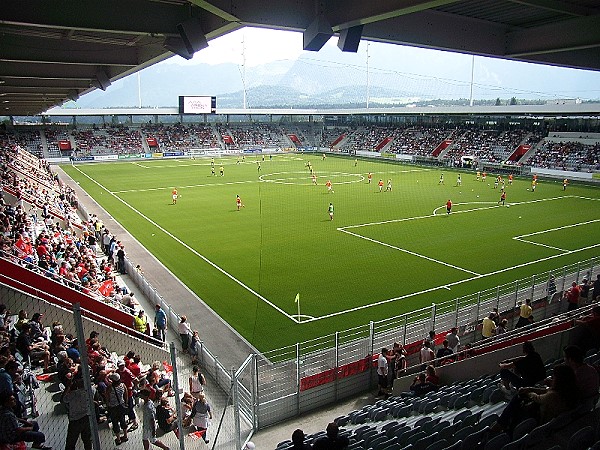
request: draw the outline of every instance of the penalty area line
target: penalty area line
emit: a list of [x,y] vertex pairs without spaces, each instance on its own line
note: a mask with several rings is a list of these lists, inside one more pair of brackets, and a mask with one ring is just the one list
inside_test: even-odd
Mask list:
[[97,181],[75,166],[75,169],[103,190],[107,192],[123,204],[147,221],[177,242],[192,253],[204,261],[227,277],[283,315],[295,322],[299,322],[293,317],[245,284],[198,252],[187,244],[141,212],[109,190]]
[[435,259],[409,250],[392,245],[387,243],[363,236],[359,234],[340,228],[337,230],[345,233],[377,244],[400,251],[417,257],[422,258],[435,263],[439,264],[464,272],[471,274],[471,275],[480,276],[481,274]]
[[587,247],[569,251],[564,253],[538,259],[502,269],[457,281],[400,296],[391,298],[345,310],[328,314],[301,322],[306,323],[338,316],[345,314],[362,310],[392,302],[442,289],[451,290],[451,287],[460,285],[469,282],[520,268],[565,256],[571,254],[576,253],[594,248],[600,247],[600,244],[596,244]]

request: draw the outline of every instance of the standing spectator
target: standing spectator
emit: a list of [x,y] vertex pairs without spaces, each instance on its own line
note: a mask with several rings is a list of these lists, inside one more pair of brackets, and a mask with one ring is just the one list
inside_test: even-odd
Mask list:
[[39,431],[39,424],[35,421],[20,419],[15,415],[14,410],[17,404],[15,395],[11,393],[9,394],[4,394],[0,396],[0,444],[10,444],[22,441],[33,443],[32,448],[49,450],[52,448],[44,445],[45,439],[45,435]]
[[488,317],[484,318],[482,324],[482,337],[484,338],[488,338],[493,336],[495,332],[496,328],[496,325],[494,319],[495,316],[493,312],[488,315]]
[[140,309],[137,314],[134,318],[133,322],[134,328],[137,332],[147,334],[148,328],[148,323],[143,309]]
[[120,245],[117,251],[117,268],[120,274],[124,274],[126,273],[125,266],[125,254],[124,245]]
[[192,364],[197,364],[198,360],[198,355],[200,351],[200,345],[199,332],[195,329],[192,334],[191,341],[188,350],[189,353],[192,357]]
[[526,299],[525,303],[522,303],[519,310],[519,318],[515,327],[516,328],[524,327],[530,325],[530,319],[532,315],[533,310],[531,306],[531,299]]
[[91,431],[88,412],[88,398],[87,391],[84,389],[83,378],[78,378],[67,385],[62,401],[68,405],[68,415],[69,421],[67,431],[65,450],[75,450],[77,442],[80,436],[85,450],[92,450]]
[[212,412],[209,404],[206,399],[205,395],[201,393],[198,398],[195,402],[190,416],[193,424],[197,430],[201,432],[204,442],[208,444],[209,440],[207,436],[207,432],[209,425],[209,420],[212,420]]
[[425,339],[425,341],[429,342],[429,347],[434,353],[435,351],[435,338],[436,334],[434,330],[431,330],[428,334],[428,335]]
[[378,379],[378,384],[379,388],[377,396],[382,396],[386,395],[387,385],[388,367],[388,361],[386,357],[388,353],[388,349],[384,347],[381,351],[378,357],[377,369]]
[[158,332],[158,338],[165,342],[166,338],[167,317],[166,314],[158,304],[155,307],[155,312],[154,325]]
[[589,293],[592,287],[587,278],[583,278],[581,285],[579,286],[580,290],[580,301],[579,303],[581,306],[586,305],[589,303]]
[[564,293],[564,297],[568,302],[568,311],[574,310],[579,307],[579,303],[580,289],[576,282],[573,282],[570,288]]
[[345,436],[339,437],[339,428],[337,424],[333,422],[328,424],[326,431],[326,436],[320,438],[315,441],[313,445],[314,450],[342,450],[347,448],[349,444],[349,439]]
[[445,338],[448,342],[448,347],[453,351],[451,352],[455,353],[458,351],[460,344],[460,340],[458,336],[458,328],[454,326],[446,336]]
[[204,376],[200,371],[198,366],[194,365],[192,368],[192,374],[189,379],[190,394],[197,400],[204,390],[204,385],[206,385],[206,380]]
[[596,302],[600,301],[600,274],[598,274],[596,280],[593,285],[593,293],[592,302]]
[[129,422],[132,426],[126,431],[130,432],[136,430],[138,427],[137,419],[134,408],[133,390],[135,385],[138,381],[131,371],[127,368],[124,360],[119,360],[117,363],[117,369],[116,373],[120,376],[121,383],[125,385],[127,392],[126,404],[125,405],[127,410],[126,413],[129,418]]
[[151,444],[155,445],[165,450],[169,450],[169,448],[159,440],[156,437],[156,408],[153,401],[150,400],[150,392],[147,390],[142,390],[140,394],[144,402],[143,409],[143,432],[142,439],[144,450],[149,450]]
[[[105,392],[109,415],[113,428],[113,432],[115,436],[115,444],[119,445],[123,442],[128,441],[127,430],[127,424],[125,418],[127,410],[127,399],[128,395],[127,390],[123,383],[121,383],[119,373],[113,373],[108,376],[110,382]],[[123,434],[121,437],[121,430]]]
[[519,357],[503,361],[499,365],[501,369],[500,374],[502,381],[500,386],[509,391],[511,383],[516,388],[527,387],[532,386],[545,378],[546,372],[541,356],[535,350],[533,344],[529,341],[525,341],[522,347],[524,355]]
[[420,358],[421,368],[421,370],[425,370],[426,366],[430,363],[429,362],[434,360],[435,356],[434,352],[430,347],[430,342],[427,340],[425,340],[419,354]]
[[403,346],[403,345],[398,342],[394,342],[393,347],[393,351],[395,354],[395,369],[396,371],[395,378],[399,378],[399,377],[406,372],[407,366],[407,362],[406,358],[407,356],[407,352]]
[[181,338],[182,346],[182,350],[185,354],[188,352],[191,329],[187,322],[187,318],[184,314],[180,318],[180,322],[178,325],[178,330]]
[[450,362],[450,356],[453,355],[453,351],[449,348],[449,343],[447,339],[446,338],[443,342],[443,347],[438,350],[436,354],[436,359],[440,359],[439,363],[440,365],[445,363]]

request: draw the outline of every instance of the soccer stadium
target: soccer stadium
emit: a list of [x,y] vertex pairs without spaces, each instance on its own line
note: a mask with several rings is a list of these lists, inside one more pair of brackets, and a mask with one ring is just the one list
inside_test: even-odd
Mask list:
[[[1,50],[0,94],[7,104],[0,136],[2,167],[0,306],[0,449],[214,448],[223,449],[522,449],[599,448],[600,298],[600,102],[561,101],[532,104],[424,106],[377,108],[361,108],[276,109],[219,108],[219,96],[180,96],[171,107],[65,108],[60,106],[174,55],[190,59],[211,40],[243,25],[292,29],[303,33],[304,50],[317,51],[334,35],[342,52],[355,52],[360,40],[402,43],[598,71],[600,39],[591,32],[588,40],[579,37],[581,26],[597,30],[598,5],[543,2],[412,2],[408,5],[333,7],[316,15],[313,7],[282,4],[279,14],[251,1],[245,8],[176,0],[123,2],[123,17],[115,18],[94,4],[70,5],[82,18],[62,18],[38,1],[29,15],[13,1],[6,5],[3,39],[12,49]],[[144,4],[146,24],[134,26],[122,18]],[[510,52],[498,51],[497,32],[509,41]],[[406,37],[394,33],[401,24],[414,31]],[[510,32],[489,31],[490,25],[512,27]],[[114,43],[131,36],[127,51]],[[93,25],[98,17],[110,20],[102,27]]]

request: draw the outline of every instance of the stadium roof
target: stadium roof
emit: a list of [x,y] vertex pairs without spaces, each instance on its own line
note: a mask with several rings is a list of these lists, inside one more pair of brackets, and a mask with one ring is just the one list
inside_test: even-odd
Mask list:
[[301,31],[305,33],[305,48],[318,49],[331,33],[339,34],[339,47],[351,52],[361,39],[439,49],[575,68],[600,70],[600,0],[567,1],[559,0],[299,0],[188,0],[4,0],[0,9],[0,116],[36,115],[97,88],[106,89],[110,83],[177,54],[189,57],[211,40],[243,26],[253,26]]

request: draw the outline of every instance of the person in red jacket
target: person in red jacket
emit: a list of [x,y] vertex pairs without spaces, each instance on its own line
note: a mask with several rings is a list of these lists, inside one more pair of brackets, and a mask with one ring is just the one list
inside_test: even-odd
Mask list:
[[450,214],[451,212],[452,206],[452,202],[449,198],[446,204],[447,214]]
[[573,282],[571,288],[565,292],[564,297],[568,302],[568,311],[570,311],[578,308],[579,305],[580,289],[576,282]]

